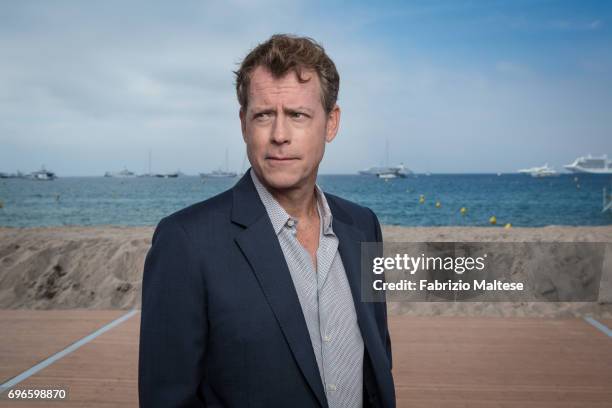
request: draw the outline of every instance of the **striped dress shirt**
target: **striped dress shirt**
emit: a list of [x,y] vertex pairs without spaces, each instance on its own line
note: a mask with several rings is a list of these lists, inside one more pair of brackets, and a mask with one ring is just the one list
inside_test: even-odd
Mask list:
[[292,278],[306,323],[322,382],[324,386],[329,408],[361,408],[363,403],[363,366],[364,346],[356,315],[355,307],[348,280],[338,249],[339,241],[332,228],[332,215],[323,191],[316,185],[315,191],[320,222],[319,244],[316,254],[316,267],[309,253],[297,239],[297,225],[299,220],[290,216],[260,181],[252,168],[250,174],[277,236]]

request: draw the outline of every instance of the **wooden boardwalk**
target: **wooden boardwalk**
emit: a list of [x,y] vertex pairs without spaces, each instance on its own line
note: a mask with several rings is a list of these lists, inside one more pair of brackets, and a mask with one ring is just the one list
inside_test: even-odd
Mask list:
[[[390,321],[394,359],[394,374],[399,407],[612,407],[612,338],[580,319],[423,317],[391,316]],[[8,402],[4,393],[0,398],[0,406],[30,407],[53,406],[82,407],[137,407],[137,374],[139,313],[23,381],[13,388],[24,389],[58,386],[68,389],[68,400],[56,403],[26,402]],[[0,311],[0,383],[6,381],[127,312],[71,310],[72,311]],[[610,327],[611,320],[601,320]]]
[[492,318],[463,318],[451,317],[419,318],[399,317],[390,320],[394,353],[394,371],[398,406],[417,407],[612,407],[612,339],[580,319]]

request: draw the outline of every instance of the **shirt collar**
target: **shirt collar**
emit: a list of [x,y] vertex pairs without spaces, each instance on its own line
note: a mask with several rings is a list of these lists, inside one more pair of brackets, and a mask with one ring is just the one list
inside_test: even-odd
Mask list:
[[[275,232],[277,236],[290,219],[297,224],[298,220],[290,216],[261,182],[253,169],[250,169],[250,174],[259,196],[268,214]],[[327,235],[329,234],[334,235],[332,227],[332,214],[325,196],[321,188],[315,183],[315,188],[317,203],[317,208],[322,224],[322,232]]]
[[326,234],[335,235],[333,231],[332,226],[333,217],[325,195],[319,185],[315,183],[315,187],[317,198],[317,204],[319,208],[319,213],[321,216],[323,233]]

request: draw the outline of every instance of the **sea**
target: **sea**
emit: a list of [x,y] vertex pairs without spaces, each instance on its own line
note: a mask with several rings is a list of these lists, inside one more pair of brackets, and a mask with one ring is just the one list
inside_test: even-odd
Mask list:
[[[602,213],[603,189],[612,187],[612,177],[606,176],[564,174],[557,177],[535,178],[528,175],[514,174],[431,174],[384,180],[372,176],[350,175],[320,175],[317,182],[325,192],[332,193],[370,208],[375,212],[382,224],[409,226],[491,226],[491,217],[495,217],[497,226],[537,227],[551,225],[612,225],[612,212]],[[123,178],[89,177],[61,177],[51,181],[39,181],[24,179],[0,179],[0,226],[15,227],[78,226],[110,225],[125,226],[154,226],[164,217],[182,208],[209,198],[231,188],[239,179],[203,179],[198,176],[183,176],[169,179],[149,177]]]

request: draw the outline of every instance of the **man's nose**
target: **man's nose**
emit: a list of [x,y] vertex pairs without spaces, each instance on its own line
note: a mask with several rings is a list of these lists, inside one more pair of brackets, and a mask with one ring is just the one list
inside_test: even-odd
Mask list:
[[287,123],[285,115],[278,115],[274,121],[272,129],[271,138],[273,143],[280,144],[286,143],[290,141],[290,132],[287,127]]

